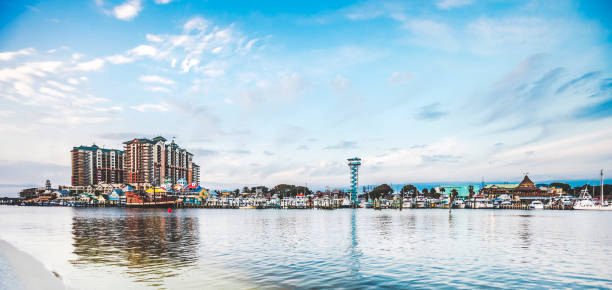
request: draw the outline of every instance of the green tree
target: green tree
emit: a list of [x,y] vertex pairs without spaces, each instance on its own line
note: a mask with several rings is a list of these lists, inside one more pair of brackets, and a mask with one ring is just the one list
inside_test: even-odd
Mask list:
[[400,191],[401,194],[406,194],[410,196],[411,196],[417,193],[418,191],[418,190],[414,185],[410,184],[403,186]]
[[249,188],[246,186],[244,186],[242,190],[243,193],[250,193]]
[[298,186],[286,184],[279,184],[270,190],[270,193],[275,194],[282,198],[283,197],[294,197],[298,194],[302,194],[307,195],[314,193],[309,188],[302,186]]
[[422,191],[423,195],[427,197],[428,195],[429,197],[429,190],[426,188],[425,187]]
[[374,188],[370,193],[370,194],[373,198],[378,199],[384,197],[388,197],[393,193],[393,189],[387,184],[383,184]]

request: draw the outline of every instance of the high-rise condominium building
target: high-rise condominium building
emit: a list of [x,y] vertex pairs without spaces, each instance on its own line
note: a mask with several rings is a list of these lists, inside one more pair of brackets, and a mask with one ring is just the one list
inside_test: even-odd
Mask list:
[[144,183],[158,185],[168,181],[175,185],[179,179],[185,179],[188,184],[199,183],[199,167],[193,163],[193,154],[180,147],[173,141],[167,144],[165,138],[160,136],[152,139],[142,138],[138,138],[124,142],[125,146],[125,159],[126,179],[128,183],[135,184]]
[[82,186],[102,184],[119,184],[124,183],[124,152],[120,150],[101,148],[95,145],[89,146],[84,146],[74,147],[71,152],[72,162],[72,186]]

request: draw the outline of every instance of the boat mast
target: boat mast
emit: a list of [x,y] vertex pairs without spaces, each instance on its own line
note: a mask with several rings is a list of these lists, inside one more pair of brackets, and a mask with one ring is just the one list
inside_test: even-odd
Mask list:
[[601,169],[600,174],[600,205],[602,205],[603,207],[604,201],[603,188],[604,184],[603,183],[603,169]]

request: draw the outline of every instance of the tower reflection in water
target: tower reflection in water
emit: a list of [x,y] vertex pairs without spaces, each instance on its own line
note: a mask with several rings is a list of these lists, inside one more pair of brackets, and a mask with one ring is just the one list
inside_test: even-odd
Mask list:
[[182,271],[196,263],[198,255],[199,235],[197,218],[172,214],[159,214],[159,209],[119,209],[115,211],[97,211],[93,209],[75,210],[72,226],[75,260],[71,261],[76,267],[94,267],[111,271],[116,267],[122,268],[121,272],[126,274],[135,281],[147,283],[153,286],[158,285],[166,278],[180,275]]

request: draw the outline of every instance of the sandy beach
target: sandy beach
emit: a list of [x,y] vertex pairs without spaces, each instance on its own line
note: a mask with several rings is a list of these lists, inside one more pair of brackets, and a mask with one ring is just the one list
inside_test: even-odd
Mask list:
[[60,278],[56,277],[50,270],[45,268],[43,264],[30,255],[16,248],[12,245],[4,240],[0,240],[0,289],[12,290],[13,289],[66,289]]

